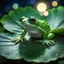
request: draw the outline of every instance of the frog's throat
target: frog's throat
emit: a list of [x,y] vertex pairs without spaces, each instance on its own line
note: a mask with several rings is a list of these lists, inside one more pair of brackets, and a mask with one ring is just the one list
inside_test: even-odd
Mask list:
[[31,37],[38,38],[42,38],[42,36],[41,32],[37,30],[36,26],[32,25],[34,26],[29,25],[25,25],[26,28],[28,32],[31,36]]

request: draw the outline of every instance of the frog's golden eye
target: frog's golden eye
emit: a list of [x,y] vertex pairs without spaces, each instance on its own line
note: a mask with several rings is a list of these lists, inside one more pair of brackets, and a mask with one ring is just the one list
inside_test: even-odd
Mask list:
[[36,20],[32,15],[29,19],[30,24],[31,23],[35,23]]

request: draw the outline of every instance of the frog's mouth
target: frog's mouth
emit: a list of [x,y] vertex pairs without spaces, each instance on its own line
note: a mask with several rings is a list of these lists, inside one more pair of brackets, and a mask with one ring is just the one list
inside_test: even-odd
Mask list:
[[36,29],[36,26],[28,23],[27,23],[22,24],[24,25],[26,29],[33,29],[31,30]]

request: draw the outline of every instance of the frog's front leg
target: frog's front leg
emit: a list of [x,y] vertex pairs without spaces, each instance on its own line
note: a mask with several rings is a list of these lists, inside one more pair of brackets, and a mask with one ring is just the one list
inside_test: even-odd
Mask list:
[[48,33],[44,30],[42,28],[38,27],[38,30],[42,33],[44,34],[42,34],[43,40],[40,41],[44,43],[42,44],[46,44],[48,46],[56,44],[55,43],[53,39],[55,35],[52,33]]
[[23,42],[24,40],[25,34],[26,36],[27,31],[28,30],[24,29],[20,37],[20,39],[16,39],[16,38],[11,41],[15,42],[16,45],[18,42]]
[[[3,44],[0,44],[0,46],[14,46],[20,42],[23,42],[24,38],[25,35],[27,31],[26,30],[25,28],[22,33],[20,38],[16,37],[11,39],[9,42],[5,41],[7,43],[3,43],[5,42],[3,41],[2,40]],[[8,39],[7,36],[6,38]]]
[[27,32],[27,30],[25,28],[21,35],[20,40],[23,42],[25,36]]
[[23,42],[25,36],[27,31],[25,30],[27,29],[24,29],[20,37],[20,39],[15,38],[11,41],[16,43],[15,44],[15,45],[19,42]]

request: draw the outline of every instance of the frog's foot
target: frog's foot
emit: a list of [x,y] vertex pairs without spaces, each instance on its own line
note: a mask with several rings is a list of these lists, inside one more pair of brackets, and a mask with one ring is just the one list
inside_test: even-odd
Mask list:
[[43,43],[44,44],[48,46],[52,46],[56,44],[55,43],[53,40],[44,40]]
[[15,38],[11,41],[15,43],[15,45],[19,43],[20,42],[24,42],[24,39],[19,39]]

